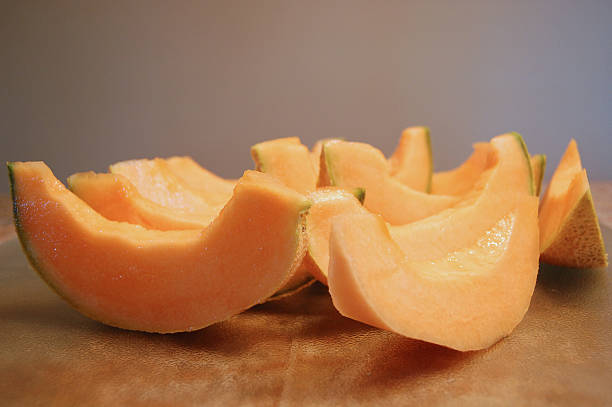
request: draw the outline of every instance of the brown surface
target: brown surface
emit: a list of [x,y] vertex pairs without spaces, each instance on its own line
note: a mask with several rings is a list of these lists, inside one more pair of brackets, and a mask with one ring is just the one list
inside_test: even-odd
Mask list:
[[[0,245],[0,390],[3,405],[109,405],[332,405],[375,404],[386,405],[612,405],[612,287],[608,270],[563,270],[542,266],[529,312],[513,334],[486,351],[463,353],[405,338],[343,318],[335,310],[324,287],[316,285],[293,297],[256,307],[227,321],[193,333],[166,335],[145,334],[110,328],[82,316],[73,310],[47,287],[28,266],[15,238]],[[612,230],[603,228],[608,251],[612,253]]]

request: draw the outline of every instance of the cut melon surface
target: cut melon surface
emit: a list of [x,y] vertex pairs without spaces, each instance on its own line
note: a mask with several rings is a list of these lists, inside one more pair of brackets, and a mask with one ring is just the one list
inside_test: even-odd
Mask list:
[[158,231],[105,219],[63,186],[44,163],[38,162],[8,163],[14,207],[15,224],[23,248],[33,267],[52,288],[83,314],[110,325],[128,329],[156,332],[174,332],[195,330],[225,319],[265,300],[288,280],[301,261],[305,251],[302,229],[302,219],[310,203],[304,196],[284,186],[265,174],[247,171],[237,184],[233,196],[216,219],[204,230]]
[[431,193],[439,195],[462,195],[468,192],[472,188],[482,172],[489,164],[489,159],[492,149],[489,143],[478,142],[473,145],[474,151],[467,160],[458,167],[452,170],[439,172],[435,172],[432,176],[432,184]]
[[312,164],[315,172],[315,179],[318,183],[320,169],[321,155],[324,144],[336,140],[342,140],[339,138],[327,138],[325,139],[321,139],[315,142],[310,152]]
[[176,208],[188,211],[199,212],[204,208],[209,209],[211,205],[200,192],[190,188],[181,181],[181,179],[170,170],[166,160],[159,158],[153,159],[142,159],[119,162],[114,164],[109,167],[110,172],[114,174],[119,174],[127,178],[136,188],[142,196],[162,206],[170,208]]
[[409,223],[432,215],[455,204],[459,201],[459,197],[439,195],[432,195],[412,189],[391,176],[391,167],[381,151],[368,144],[363,143],[340,141],[335,141],[324,144],[321,159],[321,167],[318,186],[336,186],[350,190],[361,187],[365,189],[366,193],[364,205],[368,210],[382,215],[387,222],[397,225]]
[[430,192],[431,188],[433,166],[433,162],[431,146],[430,132],[427,127],[419,126],[407,128],[403,131],[395,151],[389,159],[391,170],[391,175],[403,184],[417,191],[426,192]]
[[536,195],[540,195],[543,178],[545,172],[546,164],[546,155],[542,154],[538,154],[531,157],[531,163],[533,172],[534,180],[534,186]]
[[343,315],[405,336],[430,342],[463,351],[483,349],[490,346],[511,332],[522,319],[529,306],[538,271],[538,241],[537,198],[533,193],[531,165],[522,138],[514,133],[493,138],[491,144],[495,151],[493,167],[482,174],[478,194],[467,204],[448,209],[434,216],[403,226],[388,226],[381,217],[371,214],[342,215],[333,219],[330,243],[329,285],[334,305]]
[[594,205],[586,170],[582,166],[577,144],[572,138],[554,173],[540,205],[539,212],[540,242],[541,260],[546,263],[565,267],[584,268],[593,268],[606,267],[609,262]]
[[123,175],[89,172],[72,174],[67,181],[69,189],[96,211],[109,220],[124,222],[143,226],[148,229],[167,230],[201,229],[205,227],[217,216],[220,209],[205,206],[198,212],[167,208],[142,197],[135,187]]
[[231,198],[236,181],[222,178],[201,166],[190,157],[185,156],[181,157],[176,156],[165,159],[168,169],[186,185],[190,188],[200,192],[200,195],[204,197],[204,200],[212,206],[222,206]]

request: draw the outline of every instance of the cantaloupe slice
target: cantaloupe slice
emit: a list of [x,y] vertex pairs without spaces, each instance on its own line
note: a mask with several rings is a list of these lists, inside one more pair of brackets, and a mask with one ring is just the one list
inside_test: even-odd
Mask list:
[[427,217],[453,205],[458,202],[459,198],[454,196],[432,195],[415,190],[403,184],[391,176],[391,166],[381,151],[368,144],[363,143],[340,141],[335,141],[324,144],[321,160],[321,167],[318,186],[336,186],[350,190],[359,187],[366,189],[365,207],[375,213],[381,214],[386,221],[395,225],[409,223]]
[[299,192],[305,194],[314,191],[317,179],[312,163],[311,155],[308,149],[297,138],[290,138],[288,139],[275,139],[259,143],[251,147],[251,154],[257,170],[274,176],[279,179],[282,183]]
[[433,162],[431,146],[430,132],[427,127],[419,126],[407,128],[403,131],[396,149],[389,159],[391,170],[391,175],[405,185],[417,191],[426,192],[430,192],[431,186],[433,166]]
[[207,206],[200,207],[198,211],[190,211],[176,208],[172,209],[160,205],[143,197],[128,179],[119,174],[85,172],[71,175],[67,180],[68,188],[96,211],[109,220],[125,222],[144,226],[149,229],[166,230],[201,229],[205,227],[217,216],[220,209]]
[[[342,215],[333,220],[330,241],[329,285],[334,305],[345,316],[409,337],[431,342],[462,351],[484,349],[509,334],[522,319],[528,308],[538,272],[538,249],[537,198],[534,194],[529,156],[519,135],[509,134],[494,138],[491,142],[497,161],[490,170],[484,173],[478,197],[471,204],[449,209],[431,217],[408,225],[388,228],[383,219],[372,214]],[[418,243],[417,247],[396,243],[392,229],[403,229],[406,238]]]
[[534,184],[536,195],[540,196],[541,187],[546,166],[546,155],[542,154],[538,154],[531,157],[531,163],[533,172]]
[[301,261],[304,249],[301,220],[310,203],[304,196],[284,186],[265,174],[247,171],[238,183],[231,199],[217,218],[205,230],[156,231],[125,223],[109,221],[94,211],[59,182],[43,162],[8,163],[14,206],[16,228],[23,247],[33,267],[50,286],[83,314],[107,324],[123,328],[154,332],[171,332],[195,330],[225,319],[267,298],[288,280]]
[[458,167],[452,170],[440,172],[435,172],[432,177],[432,184],[431,193],[441,195],[462,195],[468,192],[474,185],[476,181],[487,166],[492,149],[489,143],[484,143],[480,142],[473,145],[474,151],[466,161]]
[[109,167],[110,173],[123,175],[133,184],[142,196],[162,206],[198,212],[203,208],[212,206],[212,204],[206,200],[204,194],[190,188],[176,175],[170,170],[166,161],[160,158],[156,158],[151,160],[146,159],[132,160],[115,163]]
[[586,171],[582,166],[576,141],[572,139],[554,173],[541,203],[539,211],[540,241],[541,261],[551,264],[568,267],[585,268],[595,268],[607,266],[608,262],[603,239],[594,206]]
[[204,168],[191,158],[186,156],[180,157],[175,156],[165,159],[169,170],[173,172],[179,179],[189,187],[203,194],[206,202],[213,206],[221,206],[225,204],[232,195],[236,180],[231,180],[222,178]]

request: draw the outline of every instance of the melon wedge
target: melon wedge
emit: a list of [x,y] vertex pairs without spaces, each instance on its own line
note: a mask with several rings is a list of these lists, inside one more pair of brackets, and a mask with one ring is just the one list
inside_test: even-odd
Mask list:
[[363,143],[340,141],[324,143],[320,167],[319,186],[335,186],[350,190],[360,187],[366,189],[365,207],[375,213],[381,214],[387,222],[397,225],[409,223],[432,215],[457,203],[460,198],[454,196],[432,195],[412,189],[391,176],[391,167],[381,151],[368,144]]
[[343,140],[339,138],[327,138],[323,139],[317,141],[313,146],[311,152],[311,159],[313,167],[315,171],[315,178],[318,182],[319,177],[321,157],[322,150],[325,143],[330,142],[336,140]]
[[480,142],[473,145],[474,151],[466,161],[458,167],[452,170],[434,173],[432,177],[432,184],[431,193],[442,195],[462,195],[468,192],[472,187],[481,174],[488,165],[489,159],[492,149],[489,144]]
[[531,159],[532,171],[533,169],[534,185],[536,195],[540,196],[541,187],[546,166],[546,155],[542,154],[532,155]]
[[114,174],[119,174],[127,178],[136,188],[142,196],[160,205],[165,207],[182,209],[187,211],[198,212],[204,208],[208,208],[213,205],[205,199],[204,194],[188,187],[180,178],[171,171],[166,161],[160,158],[156,158],[151,160],[147,159],[132,160],[115,163],[109,167],[110,172]]
[[230,180],[222,178],[204,168],[191,158],[186,156],[180,157],[175,156],[165,160],[167,164],[168,169],[186,185],[202,194],[206,202],[213,206],[221,206],[225,204],[232,195],[236,180]]
[[420,126],[407,128],[403,131],[397,147],[389,160],[391,167],[391,174],[399,181],[405,185],[417,191],[426,192],[430,192],[432,179],[433,163],[430,135],[430,131],[427,127]]
[[251,147],[251,154],[257,170],[274,176],[287,186],[303,194],[306,194],[313,191],[316,187],[317,178],[312,163],[311,155],[308,149],[296,138],[268,140]]
[[586,171],[582,166],[577,144],[572,138],[554,174],[541,202],[539,213],[541,261],[551,264],[568,267],[585,268],[597,268],[607,266],[608,262],[602,235],[594,206]]
[[110,221],[101,216],[63,186],[43,162],[8,163],[13,200],[16,228],[24,250],[34,268],[49,285],[78,310],[89,317],[113,326],[129,329],[153,332],[174,332],[195,330],[225,319],[266,299],[288,280],[301,261],[304,250],[301,220],[310,203],[304,196],[284,186],[265,174],[247,171],[236,186],[233,196],[216,219],[204,230],[162,231],[148,230],[139,226]]
[[[484,172],[478,196],[471,204],[449,209],[429,218],[404,226],[388,227],[381,217],[371,214],[342,215],[333,219],[330,243],[329,285],[334,305],[345,316],[409,337],[434,343],[462,351],[487,348],[511,332],[522,319],[528,308],[538,272],[538,249],[537,198],[532,192],[532,177],[528,154],[520,136],[509,134],[494,138],[491,142],[497,160],[489,171]],[[394,230],[400,229],[408,241],[420,243],[415,247],[396,242]]]
[[201,207],[199,211],[189,211],[182,209],[173,209],[162,206],[143,197],[133,185],[123,175],[102,173],[85,172],[71,175],[67,181],[68,187],[71,191],[104,217],[110,220],[130,223],[144,226],[148,229],[165,230],[203,229],[218,215],[219,209],[206,206]]

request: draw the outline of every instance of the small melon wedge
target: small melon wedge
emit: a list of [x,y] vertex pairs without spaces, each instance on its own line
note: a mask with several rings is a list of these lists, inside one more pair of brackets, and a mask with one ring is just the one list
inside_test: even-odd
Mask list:
[[539,207],[540,242],[541,260],[546,263],[560,266],[580,268],[595,268],[604,267],[608,265],[607,255],[592,197],[586,171],[582,166],[577,144],[572,138],[553,176]]
[[545,172],[546,164],[546,155],[542,154],[538,154],[531,157],[531,163],[533,172],[534,182],[534,187],[537,195],[539,196],[540,194],[543,177]]
[[459,197],[438,195],[432,195],[412,189],[391,176],[391,167],[381,151],[368,144],[363,143],[340,141],[324,143],[321,161],[321,167],[318,186],[335,186],[350,190],[361,187],[366,190],[365,207],[375,213],[381,214],[386,221],[392,224],[399,225],[409,223],[432,215],[459,202]]
[[489,156],[492,151],[491,146],[487,143],[478,142],[473,145],[474,150],[470,157],[462,164],[458,167],[452,170],[434,173],[432,177],[432,184],[431,193],[441,195],[462,195],[468,192],[472,188],[484,169],[488,166]]
[[[343,315],[405,336],[438,344],[462,351],[484,349],[509,334],[522,319],[529,306],[538,271],[538,246],[537,199],[532,191],[533,183],[528,153],[519,135],[509,134],[494,138],[491,142],[497,161],[484,177],[478,197],[471,204],[449,209],[429,218],[404,226],[388,227],[380,217],[372,214],[341,215],[333,219],[330,241],[329,285],[334,305]],[[398,243],[393,238],[393,229],[404,229],[407,237],[421,244],[418,249]]]
[[211,206],[201,194],[185,185],[182,180],[169,169],[167,162],[164,159],[157,158],[150,160],[146,159],[132,160],[115,163],[109,167],[110,173],[123,175],[133,184],[142,196],[162,206],[181,209],[188,211],[197,212]]
[[322,139],[317,141],[312,148],[311,153],[311,159],[313,167],[315,170],[315,178],[318,182],[319,176],[320,165],[321,159],[321,155],[323,147],[323,144],[336,140],[343,140],[340,138],[328,138]]
[[431,146],[430,132],[427,127],[419,126],[407,128],[403,131],[397,147],[389,160],[391,167],[391,175],[405,185],[417,191],[426,192],[430,192],[431,188],[433,166],[433,162]]
[[191,158],[186,156],[180,157],[176,156],[165,159],[169,170],[181,180],[184,184],[200,193],[206,202],[213,206],[222,206],[231,198],[236,181],[222,178],[204,168]]
[[299,140],[295,143],[296,138],[278,139],[266,141],[255,145],[251,147],[251,154],[257,170],[274,176],[287,186],[303,194],[311,193],[316,187],[316,175],[312,163],[310,152]]
[[306,221],[306,235],[308,251],[305,258],[312,263],[310,271],[317,280],[326,285],[328,284],[329,246],[329,242],[331,230],[331,221],[336,216],[346,214],[363,214],[368,212],[362,205],[365,195],[365,190],[361,189],[355,189],[352,194],[340,188],[328,187],[326,188],[320,188],[307,196],[312,203]]
[[167,230],[201,229],[205,227],[217,216],[220,209],[206,206],[201,207],[199,212],[189,211],[182,209],[164,207],[143,197],[128,179],[119,174],[85,172],[71,175],[67,181],[68,187],[71,191],[104,217],[110,220],[130,223],[144,226],[148,229]]
[[304,213],[311,204],[304,196],[284,186],[265,174],[247,171],[236,186],[233,196],[216,219],[204,230],[162,231],[148,230],[139,226],[106,220],[63,186],[43,162],[8,163],[14,207],[15,225],[24,250],[34,268],[51,287],[83,314],[110,325],[128,329],[162,333],[195,330],[225,319],[266,299],[288,280],[301,261],[305,249],[301,224]]

